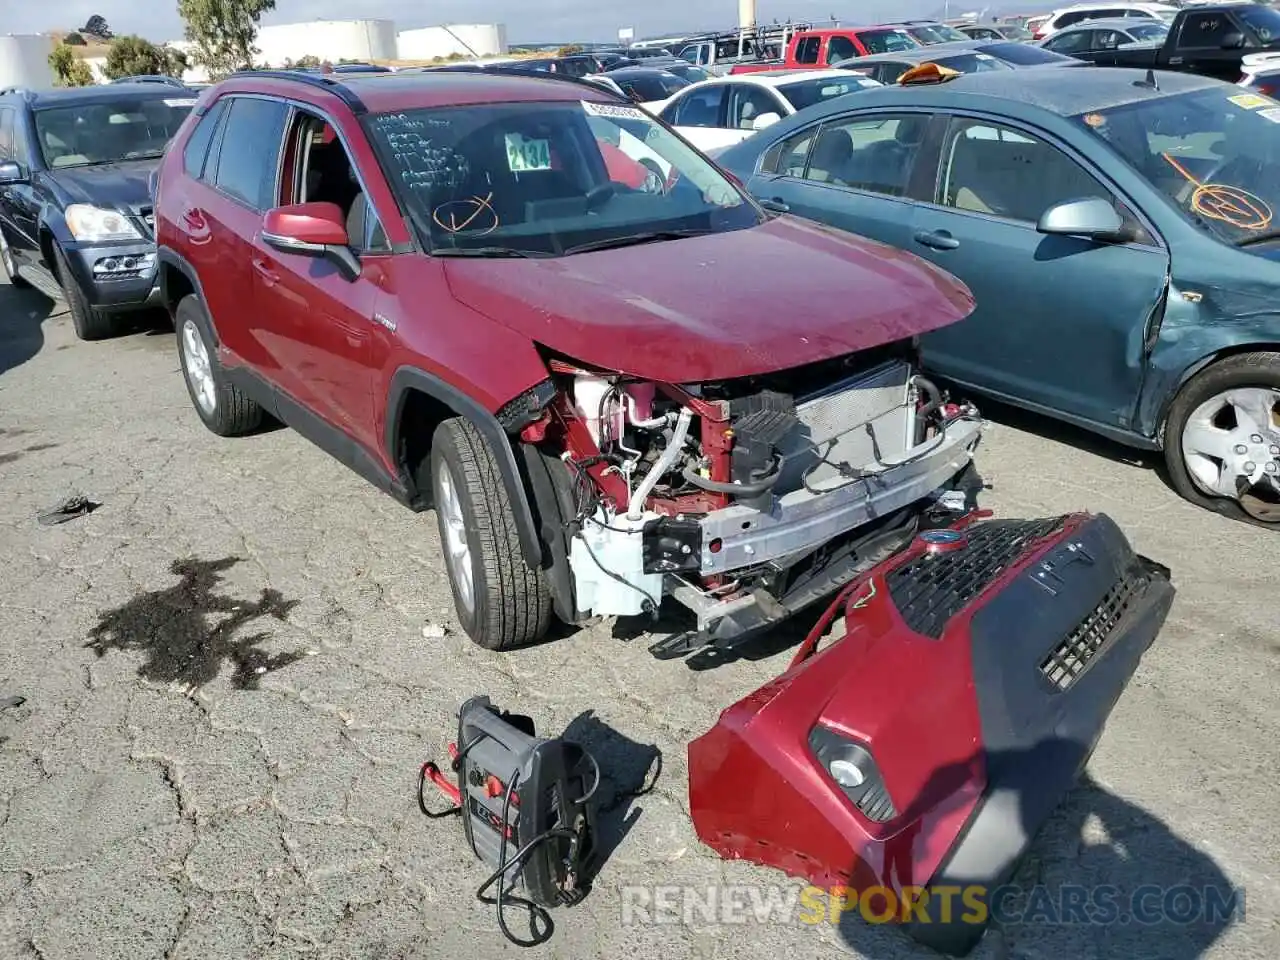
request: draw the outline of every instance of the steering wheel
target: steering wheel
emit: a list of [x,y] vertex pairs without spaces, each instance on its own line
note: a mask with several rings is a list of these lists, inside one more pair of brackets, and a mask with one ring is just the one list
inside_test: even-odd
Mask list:
[[671,185],[656,162],[650,158],[642,158],[637,162],[646,170],[646,176],[640,191],[648,194],[665,195],[669,192]]

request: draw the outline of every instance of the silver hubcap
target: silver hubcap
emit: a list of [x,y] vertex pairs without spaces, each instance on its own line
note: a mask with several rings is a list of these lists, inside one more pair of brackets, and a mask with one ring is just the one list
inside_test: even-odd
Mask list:
[[1259,519],[1276,520],[1280,518],[1280,389],[1249,387],[1226,391],[1201,404],[1188,419],[1181,440],[1183,457],[1193,482],[1206,495],[1237,499],[1246,511]]
[[209,355],[199,331],[193,321],[186,320],[182,329],[184,368],[198,405],[206,415],[213,415],[217,402],[216,393]]
[[11,250],[1,231],[0,233],[0,261],[3,265],[4,270],[7,276],[12,279],[16,273],[15,264]]
[[440,516],[444,533],[444,546],[451,576],[458,600],[468,612],[473,611],[475,594],[472,561],[462,509],[455,482],[447,463],[441,461],[437,481],[437,510]]

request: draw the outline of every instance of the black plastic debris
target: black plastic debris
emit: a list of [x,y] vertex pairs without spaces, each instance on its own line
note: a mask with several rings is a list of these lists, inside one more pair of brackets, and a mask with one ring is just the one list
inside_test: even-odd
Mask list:
[[37,520],[42,526],[54,526],[80,517],[87,516],[102,505],[94,502],[83,496],[73,496],[53,509],[38,515]]

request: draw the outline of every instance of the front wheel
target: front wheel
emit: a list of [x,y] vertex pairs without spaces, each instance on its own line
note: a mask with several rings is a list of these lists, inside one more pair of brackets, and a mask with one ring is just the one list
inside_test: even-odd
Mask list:
[[431,456],[431,476],[441,543],[459,620],[465,632],[480,646],[492,650],[506,650],[536,642],[546,634],[552,616],[552,596],[543,570],[529,567],[523,557],[515,516],[492,449],[473,423],[463,417],[443,421],[434,433]]
[[1172,485],[1185,499],[1233,517],[1268,526],[1280,526],[1280,353],[1261,352],[1238,355],[1216,363],[1192,379],[1181,391],[1170,408],[1165,438],[1165,455]]
[[217,357],[216,348],[207,332],[207,320],[202,303],[195,295],[187,295],[178,305],[174,315],[180,364],[188,392],[196,411],[207,428],[218,436],[229,437],[243,435],[259,427],[263,419],[263,409],[231,382]]
[[58,278],[64,298],[69,308],[75,332],[78,338],[85,341],[93,341],[105,339],[114,335],[117,331],[117,325],[113,315],[91,305],[70,267],[67,257],[61,247],[55,245],[54,249]]

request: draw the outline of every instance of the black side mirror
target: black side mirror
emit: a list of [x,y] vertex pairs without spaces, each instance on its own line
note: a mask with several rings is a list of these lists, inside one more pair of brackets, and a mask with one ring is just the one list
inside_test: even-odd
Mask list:
[[1237,50],[1241,49],[1245,46],[1246,40],[1244,34],[1238,31],[1233,31],[1224,36],[1221,46],[1223,50]]
[[27,182],[27,173],[19,163],[12,161],[0,162],[0,186],[5,186],[21,184]]

